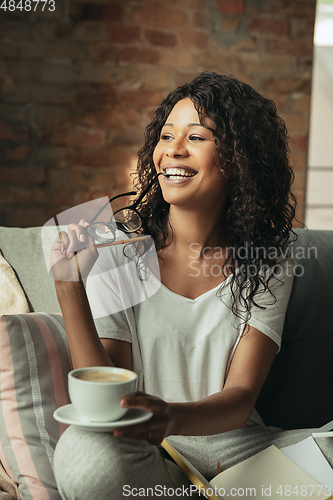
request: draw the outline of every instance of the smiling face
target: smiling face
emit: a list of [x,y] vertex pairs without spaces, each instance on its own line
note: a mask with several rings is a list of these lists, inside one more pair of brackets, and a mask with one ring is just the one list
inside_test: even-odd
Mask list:
[[224,205],[227,189],[226,180],[221,171],[217,166],[218,159],[213,132],[215,125],[209,118],[205,117],[202,124],[192,101],[188,97],[178,102],[173,108],[162,129],[160,138],[153,155],[154,164],[157,172],[163,172],[170,175],[169,179],[161,176],[159,178],[164,199],[171,205],[175,205],[193,209],[199,209],[219,210]]

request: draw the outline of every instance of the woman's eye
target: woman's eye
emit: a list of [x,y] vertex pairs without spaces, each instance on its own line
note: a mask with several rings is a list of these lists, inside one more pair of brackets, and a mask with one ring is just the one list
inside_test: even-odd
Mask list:
[[205,141],[205,138],[200,136],[192,135],[191,137],[190,135],[190,140],[193,141]]
[[171,136],[166,134],[162,134],[161,136],[161,140],[167,141],[173,138]]

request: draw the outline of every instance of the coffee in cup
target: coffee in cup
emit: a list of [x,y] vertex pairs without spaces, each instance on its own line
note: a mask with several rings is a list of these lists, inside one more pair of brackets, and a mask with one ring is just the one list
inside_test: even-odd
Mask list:
[[121,373],[111,373],[105,372],[98,370],[93,370],[78,376],[79,380],[85,380],[94,382],[109,383],[117,383],[127,381],[132,379],[132,375]]
[[110,422],[118,420],[126,413],[127,409],[120,406],[120,400],[124,397],[134,393],[136,389],[137,379],[137,375],[133,372],[126,369],[111,367],[88,367],[72,370],[68,375],[68,381],[69,395],[72,403],[83,420],[93,422]]

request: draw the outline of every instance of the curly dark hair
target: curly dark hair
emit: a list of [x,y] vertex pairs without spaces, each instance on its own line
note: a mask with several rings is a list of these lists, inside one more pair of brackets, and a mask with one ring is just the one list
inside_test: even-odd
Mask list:
[[[153,158],[153,152],[160,138],[161,130],[169,114],[177,102],[185,98],[190,98],[198,112],[201,124],[205,115],[215,123],[214,135],[220,167],[229,182],[229,191],[221,224],[227,227],[231,244],[226,261],[223,265],[223,274],[227,268],[232,271],[231,286],[233,297],[233,311],[237,313],[237,300],[241,300],[249,316],[251,304],[257,305],[254,296],[261,291],[269,289],[269,281],[274,272],[274,268],[285,254],[292,233],[292,222],[295,216],[296,200],[291,191],[291,185],[294,178],[289,159],[288,135],[284,121],[277,114],[274,102],[260,95],[250,85],[240,82],[235,77],[205,71],[192,81],[181,86],[171,92],[155,110],[150,123],[146,129],[144,146],[140,149],[135,183],[140,195],[156,174]],[[143,220],[143,231],[153,237],[158,250],[166,246],[168,237],[166,221],[168,217],[169,205],[163,198],[158,182],[138,206]],[[257,251],[241,255],[238,249],[251,245]],[[248,272],[249,266],[255,266],[258,271],[254,276]],[[260,272],[264,265],[273,271],[267,275]],[[267,250],[274,248],[274,252]]]

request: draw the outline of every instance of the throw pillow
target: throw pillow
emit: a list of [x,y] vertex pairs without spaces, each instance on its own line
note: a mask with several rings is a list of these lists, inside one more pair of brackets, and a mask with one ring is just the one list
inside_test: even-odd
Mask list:
[[1,316],[0,322],[0,459],[9,475],[19,486],[19,490],[24,500],[60,500],[53,472],[53,458],[55,445],[66,427],[54,420],[53,413],[56,408],[69,402],[67,387],[67,375],[71,368],[71,360],[63,320],[61,314],[33,313],[29,314]]
[[9,263],[5,260],[0,250],[0,315],[9,314],[14,314],[29,313],[29,307],[24,293],[16,277],[14,272]]

